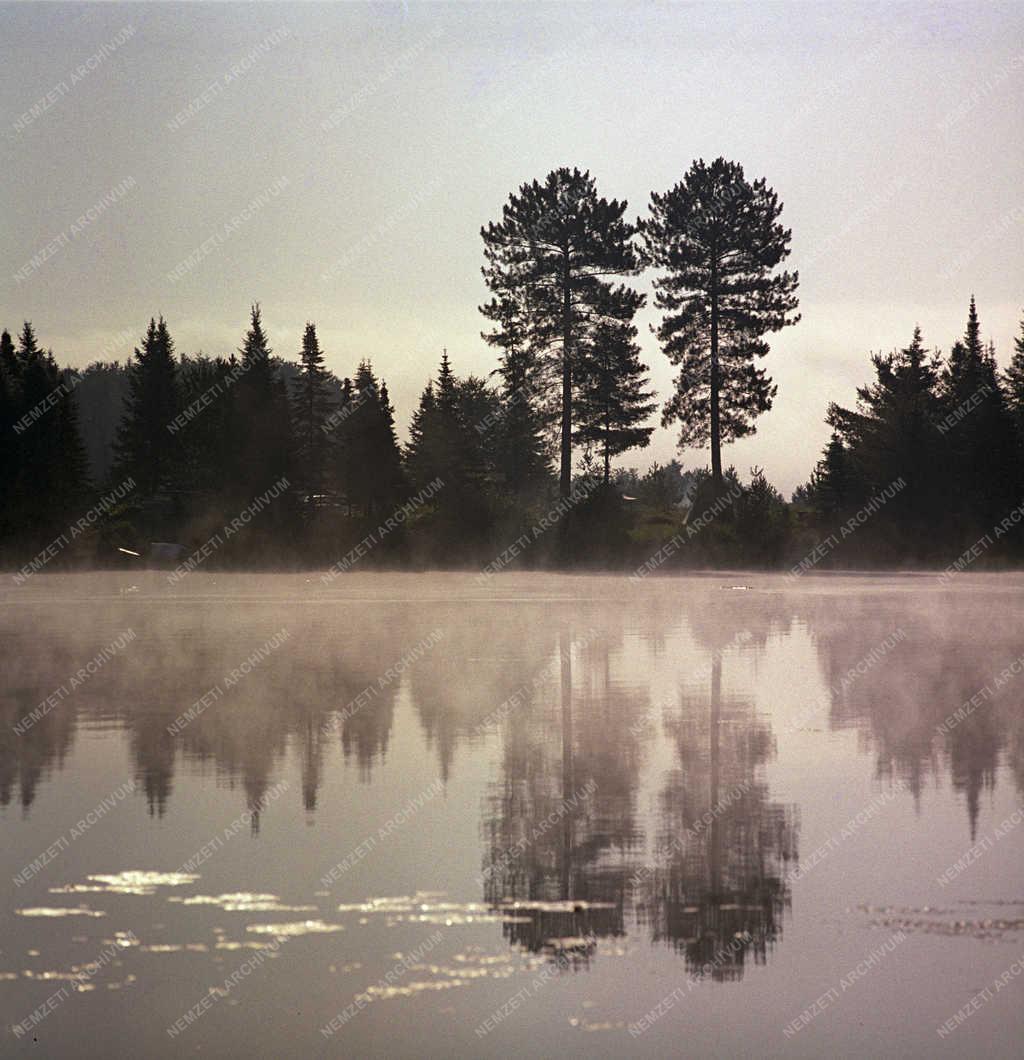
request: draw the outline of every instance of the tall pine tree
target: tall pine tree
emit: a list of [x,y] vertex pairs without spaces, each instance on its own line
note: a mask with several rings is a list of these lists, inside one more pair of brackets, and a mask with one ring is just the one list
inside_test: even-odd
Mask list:
[[788,256],[791,233],[778,222],[783,206],[763,178],[748,183],[741,165],[720,157],[709,165],[698,159],[680,182],[664,194],[651,193],[650,218],[640,223],[648,259],[663,272],[655,279],[656,305],[666,313],[657,331],[666,356],[680,368],[673,394],[663,409],[663,424],[680,423],[680,446],[702,446],[710,441],[714,485],[722,486],[721,444],[754,432],[753,419],[771,408],[776,388],[754,361],[769,352],[764,336],[796,322],[798,274],[772,271]]
[[635,227],[623,218],[627,203],[600,198],[590,173],[564,167],[550,173],[544,181],[523,184],[504,206],[502,220],[481,229],[486,264],[482,272],[494,298],[480,310],[496,323],[499,333],[508,328],[510,309],[534,351],[554,367],[559,387],[560,453],[559,490],[564,498],[570,493],[572,468],[571,454],[574,417],[574,374],[582,352],[598,324],[607,321],[631,322],[645,297],[611,278],[638,274],[641,264],[633,242]]

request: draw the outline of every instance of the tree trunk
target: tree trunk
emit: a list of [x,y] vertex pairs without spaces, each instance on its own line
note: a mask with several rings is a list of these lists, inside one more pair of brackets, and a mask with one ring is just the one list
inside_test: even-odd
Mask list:
[[711,308],[710,424],[713,485],[717,493],[722,485],[722,475],[720,441],[720,413],[719,392],[720,386],[718,349],[719,345],[718,280],[717,252],[712,256],[711,271],[711,285],[710,290]]
[[563,325],[561,435],[560,495],[563,499],[569,496],[571,488],[571,405],[572,400],[571,379],[571,297],[569,259],[568,249],[565,248],[563,260]]

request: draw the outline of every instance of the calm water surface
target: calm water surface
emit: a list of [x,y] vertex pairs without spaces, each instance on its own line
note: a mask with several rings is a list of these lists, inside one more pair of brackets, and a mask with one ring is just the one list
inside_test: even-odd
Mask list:
[[273,1056],[951,1056],[1020,1057],[1024,1032],[1024,862],[1024,577],[964,577],[944,587],[933,576],[786,578],[756,574],[669,578],[502,576],[481,587],[471,575],[347,575],[325,588],[314,575],[195,575],[171,588],[161,573],[44,576],[0,590],[0,858],[0,1054],[50,1057]]

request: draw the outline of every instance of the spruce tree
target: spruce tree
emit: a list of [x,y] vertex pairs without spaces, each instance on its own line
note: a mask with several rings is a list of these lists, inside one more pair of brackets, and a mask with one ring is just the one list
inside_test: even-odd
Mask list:
[[88,486],[87,462],[78,424],[78,413],[73,391],[73,373],[59,368],[52,352],[39,347],[32,324],[25,321],[16,350],[8,333],[0,337],[0,423],[5,433],[0,461],[0,479],[4,492],[3,516],[0,520],[0,537],[29,549],[43,546],[83,512]]
[[492,417],[472,420],[477,433],[491,436],[484,442],[494,447],[496,469],[510,495],[521,500],[544,485],[550,476],[550,457],[545,436],[548,420],[545,397],[549,389],[545,363],[529,341],[527,314],[512,294],[493,300],[491,314],[496,324],[494,331],[482,334],[486,341],[500,349],[499,364],[494,373],[500,377],[500,406]]
[[1020,473],[1016,459],[1016,444],[1013,420],[1001,387],[993,350],[984,348],[975,300],[972,294],[963,340],[953,345],[942,378],[941,394],[950,458],[949,473],[953,490],[953,518],[961,543],[998,523],[1019,501]]
[[590,173],[564,167],[550,173],[544,182],[524,183],[503,208],[503,219],[481,229],[486,263],[482,273],[495,298],[480,310],[496,323],[500,335],[508,326],[510,308],[534,352],[552,367],[559,386],[560,494],[566,498],[571,488],[574,376],[581,353],[596,327],[603,321],[630,322],[645,300],[644,296],[622,285],[612,284],[611,278],[637,274],[641,263],[633,243],[634,226],[624,219],[627,203],[600,198]]
[[464,383],[454,375],[446,349],[442,355],[436,383],[430,380],[422,395],[411,425],[410,442],[406,451],[406,462],[413,485],[420,490],[438,476],[445,484],[442,505],[457,507],[470,500],[469,493],[482,490],[485,471],[478,441],[466,415],[468,401]]
[[181,479],[191,493],[217,498],[232,494],[238,441],[233,406],[233,388],[238,377],[240,364],[236,356],[211,358],[201,354],[181,357],[179,368],[183,408],[196,408],[196,415],[177,428]]
[[416,489],[420,489],[434,478],[440,471],[443,461],[438,443],[440,438],[438,410],[433,380],[428,380],[410,422],[409,441],[405,450],[405,464],[411,485]]
[[641,426],[657,406],[651,399],[654,393],[647,389],[647,366],[640,361],[640,350],[635,341],[637,332],[633,324],[600,324],[584,353],[579,370],[578,425],[575,438],[585,446],[596,446],[602,458],[604,485],[610,484],[610,459],[631,449],[647,447],[654,428]]
[[1024,318],[1020,325],[1020,334],[1014,338],[1014,352],[1004,376],[1004,386],[1008,408],[1015,421],[1019,451],[1024,455]]
[[650,217],[640,225],[648,260],[662,271],[655,281],[655,304],[666,313],[656,332],[667,357],[680,368],[674,393],[664,407],[662,424],[680,423],[680,446],[702,446],[710,441],[714,486],[722,484],[721,444],[754,433],[753,419],[770,409],[777,389],[754,361],[769,352],[764,335],[796,323],[798,273],[772,272],[789,255],[791,234],[778,221],[783,206],[763,178],[748,183],[741,165],[720,157],[708,166],[702,159],[695,162],[681,181],[664,194],[651,193]]
[[262,492],[287,475],[291,467],[291,424],[288,397],[272,357],[272,350],[263,326],[259,304],[251,306],[250,325],[240,349],[240,375],[234,389],[234,414],[237,449],[234,474],[236,491],[240,498],[251,497]]
[[6,328],[0,336],[0,493],[5,499],[0,516],[0,544],[10,535],[14,524],[15,482],[20,462],[19,435],[14,426],[22,415],[20,392],[20,372],[13,341]]
[[899,482],[904,482],[875,519],[882,525],[896,525],[904,536],[903,549],[917,552],[922,557],[938,545],[937,531],[946,519],[950,495],[944,473],[946,443],[937,426],[941,412],[937,359],[926,354],[920,328],[915,328],[910,345],[890,355],[874,354],[871,359],[876,373],[876,382],[858,389],[858,409],[849,410],[832,403],[827,418],[850,457],[825,469],[829,472],[823,486],[837,493],[851,482],[857,484],[858,502]]
[[311,498],[324,492],[327,466],[326,458],[327,440],[323,427],[332,407],[324,356],[319,346],[314,323],[306,323],[300,359],[301,372],[292,393],[292,415],[295,438],[295,462],[299,483]]
[[7,379],[14,380],[18,377],[19,363],[12,338],[8,330],[4,329],[0,337],[0,370]]
[[350,509],[355,509],[371,519],[388,516],[400,501],[404,492],[404,478],[401,455],[394,429],[394,413],[385,384],[377,380],[369,361],[362,361],[359,366],[353,383],[349,414],[334,432],[339,446],[340,478]]
[[161,316],[158,322],[151,318],[147,331],[128,366],[128,391],[115,445],[117,476],[134,478],[138,494],[149,498],[169,488],[177,473],[178,442],[175,434],[169,430],[180,410],[179,382],[173,343],[164,320]]
[[833,433],[812,475],[805,495],[818,513],[827,519],[837,519],[854,509],[862,496],[862,490],[852,466],[850,455],[838,434]]

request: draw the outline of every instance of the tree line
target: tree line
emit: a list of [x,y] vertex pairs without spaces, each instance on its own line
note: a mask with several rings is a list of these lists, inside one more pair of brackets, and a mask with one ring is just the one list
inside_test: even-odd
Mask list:
[[[145,551],[151,541],[175,542],[191,551],[271,486],[287,486],[215,562],[317,564],[334,561],[397,510],[405,515],[374,561],[481,565],[536,525],[556,525],[522,562],[634,566],[669,542],[680,542],[671,563],[765,566],[793,563],[823,540],[837,539],[824,564],[937,561],[1002,519],[1020,502],[1024,420],[1024,338],[1007,373],[999,373],[992,348],[983,345],[973,298],[966,333],[946,358],[925,352],[920,334],[902,351],[872,358],[877,380],[859,391],[856,409],[829,408],[833,437],[809,482],[787,503],[757,467],[746,484],[722,462],[721,445],[753,433],[756,419],[771,409],[777,387],[758,363],[769,352],[768,335],[798,322],[798,275],[784,270],[792,233],[781,225],[782,204],[764,179],[749,181],[739,163],[697,160],[674,188],[651,195],[647,216],[630,221],[625,201],[603,198],[589,173],[563,167],[518,188],[481,232],[488,299],[480,308],[497,363],[490,377],[457,376],[445,350],[413,411],[407,444],[399,445],[388,388],[365,359],[344,379],[327,370],[315,323],[307,323],[295,362],[274,354],[257,304],[236,354],[177,354],[167,321],[154,317],[127,364],[96,362],[80,374],[60,367],[26,322],[16,343],[5,330],[0,341],[0,483],[6,500],[0,522],[0,560],[16,566],[55,538],[105,490],[130,482],[130,495],[105,509],[92,536],[60,551],[59,563]],[[627,281],[652,269],[658,341],[678,373],[661,410],[661,423],[678,426],[680,447],[710,447],[711,469],[684,471],[676,460],[641,475],[611,462],[648,444],[658,404],[641,357],[635,318],[647,298]],[[871,528],[847,544],[843,526],[872,504]],[[874,495],[898,482],[899,494],[875,515]]]
[[1024,319],[1007,370],[999,371],[993,342],[983,342],[976,302],[971,296],[964,335],[953,344],[948,354],[926,349],[920,328],[915,328],[908,345],[894,352],[870,357],[875,379],[859,388],[854,409],[831,403],[826,418],[834,432],[807,484],[796,491],[793,500],[809,508],[821,536],[832,535],[875,498],[884,497],[884,505],[857,534],[857,546],[847,550],[852,556],[875,556],[879,561],[950,565],[966,550],[976,548],[993,559],[1019,556],[1022,550],[1021,526],[1024,517]]

